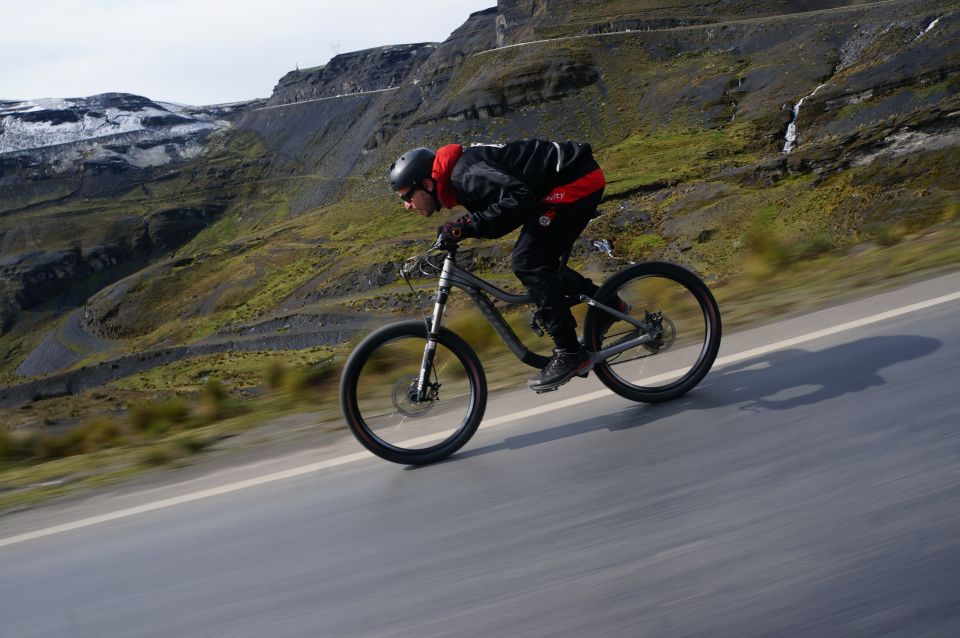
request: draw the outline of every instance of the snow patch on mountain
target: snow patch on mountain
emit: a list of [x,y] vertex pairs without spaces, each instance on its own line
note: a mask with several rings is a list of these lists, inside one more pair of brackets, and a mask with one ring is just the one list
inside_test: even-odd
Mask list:
[[[143,142],[175,138],[190,138],[227,127],[230,123],[219,118],[229,109],[212,107],[208,112],[201,108],[158,103],[139,96],[117,93],[110,93],[86,98],[46,99],[0,102],[0,153],[12,153],[117,136],[133,137]],[[147,164],[154,163],[146,157],[142,160]]]

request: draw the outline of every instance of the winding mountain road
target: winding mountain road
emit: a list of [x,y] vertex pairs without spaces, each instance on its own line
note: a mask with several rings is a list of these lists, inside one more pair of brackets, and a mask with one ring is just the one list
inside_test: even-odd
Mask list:
[[146,490],[121,488],[89,498],[0,518],[0,609],[4,635],[23,637],[190,636],[898,636],[960,636],[960,338],[960,273],[825,311],[726,337],[717,366],[700,387],[681,399],[661,405],[637,405],[607,394],[591,379],[539,397],[523,389],[495,394],[477,437],[449,461],[414,470],[368,456],[351,438],[246,466],[177,477]]

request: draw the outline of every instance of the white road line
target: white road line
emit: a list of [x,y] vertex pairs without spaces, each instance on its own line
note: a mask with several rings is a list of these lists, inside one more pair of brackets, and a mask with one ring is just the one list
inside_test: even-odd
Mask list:
[[[216,487],[54,526],[0,539],[0,548],[138,515],[297,477],[371,458],[366,451],[335,458]],[[765,354],[850,330],[896,318],[914,312],[954,301],[960,300],[960,291],[925,301],[912,304],[796,337],[781,340],[774,343],[716,359],[714,368],[739,362]],[[612,395],[610,390],[601,390],[483,421],[481,427],[485,430]],[[415,445],[433,440],[425,437],[404,442],[399,445]],[[677,375],[673,371],[660,376],[665,379]],[[645,380],[655,382],[658,378]]]
[[367,452],[361,452],[321,462],[313,463],[266,475],[231,483],[221,486],[149,503],[38,530],[0,539],[0,548],[32,540],[138,515],[203,499],[226,494],[278,481],[289,479],[371,457]]

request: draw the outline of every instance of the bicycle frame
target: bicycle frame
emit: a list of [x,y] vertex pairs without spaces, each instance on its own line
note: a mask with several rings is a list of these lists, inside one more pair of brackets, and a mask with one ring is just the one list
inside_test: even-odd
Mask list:
[[[540,370],[550,361],[548,357],[531,351],[515,333],[492,302],[484,293],[511,305],[529,304],[534,302],[529,294],[516,295],[505,291],[467,271],[456,264],[457,244],[440,246],[439,240],[435,247],[442,247],[447,251],[441,272],[432,317],[427,322],[428,336],[416,389],[416,401],[428,401],[427,386],[433,362],[439,330],[445,308],[451,289],[455,287],[464,291],[471,299],[504,342],[510,351],[523,363]],[[652,336],[645,333],[647,326],[637,319],[605,305],[585,295],[580,295],[575,303],[586,303],[636,327],[641,332],[640,336],[629,338],[590,355],[595,363],[603,361],[634,347],[653,340]]]

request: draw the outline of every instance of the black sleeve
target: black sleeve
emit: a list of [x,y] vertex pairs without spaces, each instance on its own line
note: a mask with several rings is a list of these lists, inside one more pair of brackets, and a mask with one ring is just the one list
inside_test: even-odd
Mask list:
[[471,214],[474,226],[481,237],[493,239],[504,235],[522,225],[526,216],[536,207],[536,197],[529,185],[486,162],[475,162],[460,179],[462,187],[472,201],[491,203]]

